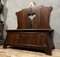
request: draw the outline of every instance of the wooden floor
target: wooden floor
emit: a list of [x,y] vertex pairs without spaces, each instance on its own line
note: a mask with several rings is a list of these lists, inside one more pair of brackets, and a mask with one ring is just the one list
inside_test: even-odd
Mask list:
[[52,56],[46,55],[45,53],[32,51],[24,50],[12,48],[3,49],[3,47],[4,46],[0,45],[0,57],[60,57],[60,49],[54,49],[52,52]]

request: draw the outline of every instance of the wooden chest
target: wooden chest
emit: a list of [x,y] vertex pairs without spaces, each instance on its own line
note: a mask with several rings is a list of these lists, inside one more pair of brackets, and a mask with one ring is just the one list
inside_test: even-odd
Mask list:
[[7,30],[7,35],[6,39],[4,43],[4,48],[6,48],[8,46],[17,47],[24,48],[28,48],[33,49],[42,50],[47,54],[51,55],[52,53],[52,48],[54,48],[53,39],[53,31],[50,27],[49,22],[50,17],[50,13],[52,9],[52,7],[48,7],[40,6],[42,7],[37,7],[24,9],[18,12],[16,12],[16,14],[18,22],[18,26],[16,30]]

